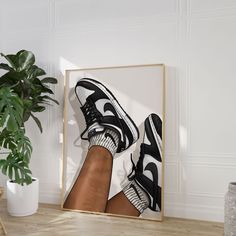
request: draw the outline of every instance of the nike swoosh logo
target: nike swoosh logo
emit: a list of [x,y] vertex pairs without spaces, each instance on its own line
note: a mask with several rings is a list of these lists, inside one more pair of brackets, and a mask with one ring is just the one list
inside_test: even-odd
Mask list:
[[104,137],[105,135],[105,138],[109,138],[108,137],[111,139],[115,146],[117,146],[117,145],[114,138],[113,137],[110,133],[105,133]]
[[156,205],[157,203],[159,207],[161,210],[161,195],[159,195],[158,186],[159,188],[158,183],[158,170],[156,165],[154,164],[156,163],[151,162],[147,164],[144,170],[148,170],[152,173],[153,179],[153,183],[152,181],[153,186],[152,189],[151,194],[153,197],[153,204],[152,208],[155,209],[156,209]]
[[118,117],[119,119],[119,116],[115,109],[111,103],[107,102],[106,104],[105,102],[103,109],[104,109],[104,113],[105,112],[109,111],[114,114],[114,116]]
[[[151,162],[147,164],[144,170],[149,171],[150,171],[153,177],[153,181],[146,176],[142,173],[138,174],[136,177],[136,179],[138,182],[144,189],[148,195],[148,196],[150,200],[150,209],[157,211],[161,210],[161,205],[162,189],[159,185],[158,187],[158,170],[156,165],[154,165],[156,164]],[[156,204],[157,204],[159,208],[158,210]],[[152,200],[151,202],[151,198],[152,196]]]
[[[114,117],[109,117],[111,121],[113,118],[117,119],[115,121],[118,126],[121,130],[122,132],[121,142],[124,143],[125,146],[127,142],[125,137],[127,137],[128,141],[129,144],[133,143],[133,135],[130,128],[124,120],[125,119],[121,118],[120,117],[116,110],[111,103],[106,103],[104,106],[104,110],[105,112],[108,111],[112,112],[114,115]],[[111,123],[115,124],[114,122]]]

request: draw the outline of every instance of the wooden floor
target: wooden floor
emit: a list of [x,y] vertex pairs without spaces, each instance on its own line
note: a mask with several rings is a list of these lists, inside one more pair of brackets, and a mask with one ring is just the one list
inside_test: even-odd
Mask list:
[[2,201],[0,204],[0,216],[4,222],[9,236],[24,236],[28,235],[32,236],[43,235],[43,236],[60,235],[98,236],[140,236],[138,235],[147,236],[223,236],[223,223],[217,223],[179,219],[175,218],[164,218],[164,222],[158,222],[142,220],[137,220],[121,218],[117,217],[101,216],[90,214],[61,211],[58,206],[56,206],[41,204],[37,214],[27,217],[12,217],[7,214],[6,207],[6,202]]

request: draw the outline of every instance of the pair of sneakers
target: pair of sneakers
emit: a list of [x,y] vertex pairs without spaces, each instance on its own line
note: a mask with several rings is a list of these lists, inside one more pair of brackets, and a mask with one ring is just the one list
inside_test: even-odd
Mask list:
[[[75,92],[81,106],[81,109],[84,115],[86,123],[86,128],[81,135],[81,138],[90,140],[98,134],[103,134],[111,136],[111,140],[116,147],[115,152],[120,153],[127,149],[139,139],[139,132],[137,127],[134,122],[124,110],[115,97],[102,83],[90,78],[82,78],[76,83]],[[146,118],[144,123],[145,129],[143,141],[140,147],[140,155],[136,166],[132,160],[133,166],[132,172],[128,175],[128,179],[133,183],[126,187],[123,191],[131,203],[135,205],[135,198],[133,202],[129,195],[129,190],[131,189],[139,195],[140,189],[144,193],[147,203],[145,207],[147,207],[154,211],[161,211],[161,190],[162,186],[161,181],[162,170],[161,172],[162,160],[162,122],[158,115],[154,114],[151,114]],[[115,141],[108,131],[114,132],[118,137]],[[87,137],[84,136],[88,133]]]

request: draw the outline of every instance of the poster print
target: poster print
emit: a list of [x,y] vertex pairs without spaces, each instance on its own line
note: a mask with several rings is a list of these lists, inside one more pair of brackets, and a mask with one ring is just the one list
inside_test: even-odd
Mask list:
[[64,140],[62,194],[62,209],[67,210],[75,210],[103,214],[109,214],[130,217],[137,217],[145,219],[162,220],[164,203],[163,190],[164,182],[163,177],[164,155],[164,134],[163,130],[165,117],[165,67],[161,64],[126,66],[70,70],[66,71],[65,86],[64,121]]

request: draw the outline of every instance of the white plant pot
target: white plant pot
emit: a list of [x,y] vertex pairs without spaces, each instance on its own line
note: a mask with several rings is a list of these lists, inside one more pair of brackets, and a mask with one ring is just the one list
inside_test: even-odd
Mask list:
[[38,206],[39,186],[39,181],[37,178],[33,178],[33,182],[29,185],[24,185],[22,186],[13,182],[12,183],[9,179],[7,182],[7,205],[8,213],[13,216],[26,216],[31,215],[37,212]]

